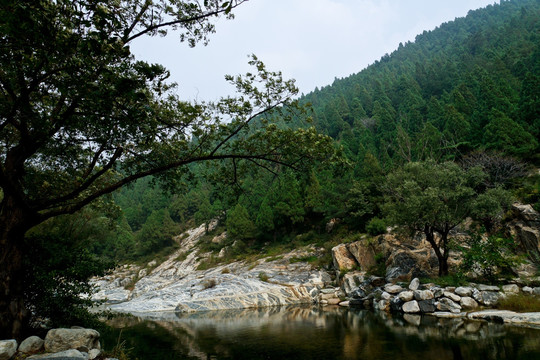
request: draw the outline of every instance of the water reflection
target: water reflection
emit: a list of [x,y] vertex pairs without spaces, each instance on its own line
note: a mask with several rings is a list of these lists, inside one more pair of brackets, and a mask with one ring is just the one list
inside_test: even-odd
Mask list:
[[[341,359],[459,359],[540,359],[540,329],[520,328],[485,322],[471,322],[460,319],[440,319],[428,316],[406,315],[402,317],[392,317],[383,313],[328,307],[321,309],[309,307],[275,307],[265,309],[217,311],[189,314],[147,314],[143,317],[116,318],[109,323],[115,328],[122,329],[122,338],[134,349],[133,355],[139,359]],[[110,341],[118,334],[108,334]]]

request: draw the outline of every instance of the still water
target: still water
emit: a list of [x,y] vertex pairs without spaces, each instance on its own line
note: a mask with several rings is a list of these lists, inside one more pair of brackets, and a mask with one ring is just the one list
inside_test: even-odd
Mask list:
[[470,322],[458,319],[439,319],[428,316],[393,316],[369,311],[328,307],[323,309],[308,307],[282,307],[251,310],[229,310],[190,314],[155,314],[146,318],[131,317],[114,319],[110,323],[116,330],[104,336],[105,347],[110,348],[117,342],[119,336],[131,350],[131,358],[140,360],[167,359],[332,359],[441,359],[525,359],[529,360],[540,359],[540,329],[524,328],[484,322]]

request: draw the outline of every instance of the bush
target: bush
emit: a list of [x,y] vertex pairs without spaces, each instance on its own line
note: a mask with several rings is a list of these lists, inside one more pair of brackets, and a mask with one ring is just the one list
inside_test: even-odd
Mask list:
[[521,261],[520,257],[514,254],[517,245],[512,238],[506,238],[498,235],[484,236],[480,233],[473,233],[465,242],[465,246],[456,246],[462,252],[463,260],[459,270],[463,274],[470,272],[476,273],[488,280],[493,282],[498,274],[507,274],[512,272],[511,268],[519,264]]
[[385,221],[381,219],[376,217],[370,220],[366,226],[366,231],[371,235],[376,236],[374,235],[384,234],[386,231],[386,226]]

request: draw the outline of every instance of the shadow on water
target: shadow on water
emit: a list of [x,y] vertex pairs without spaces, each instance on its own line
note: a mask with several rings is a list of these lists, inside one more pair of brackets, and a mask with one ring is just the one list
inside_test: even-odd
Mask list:
[[104,334],[105,347],[111,348],[116,342],[121,329],[127,348],[132,348],[132,357],[140,360],[163,359],[374,359],[484,359],[540,359],[540,330],[477,321],[473,322],[456,319],[439,319],[434,317],[414,315],[394,316],[366,311],[329,307],[323,309],[308,307],[278,307],[261,309],[216,311],[190,314],[148,314],[142,317],[115,318],[108,323],[115,329],[112,333]]

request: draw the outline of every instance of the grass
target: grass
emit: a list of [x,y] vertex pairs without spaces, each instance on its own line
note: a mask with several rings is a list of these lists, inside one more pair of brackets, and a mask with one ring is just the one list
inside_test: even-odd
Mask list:
[[540,297],[527,294],[522,293],[513,295],[500,299],[496,307],[499,309],[509,310],[517,312],[540,312]]
[[420,281],[422,284],[429,283],[434,283],[442,287],[457,287],[467,285],[469,281],[464,277],[457,274],[448,275],[439,277],[427,278],[421,278]]

